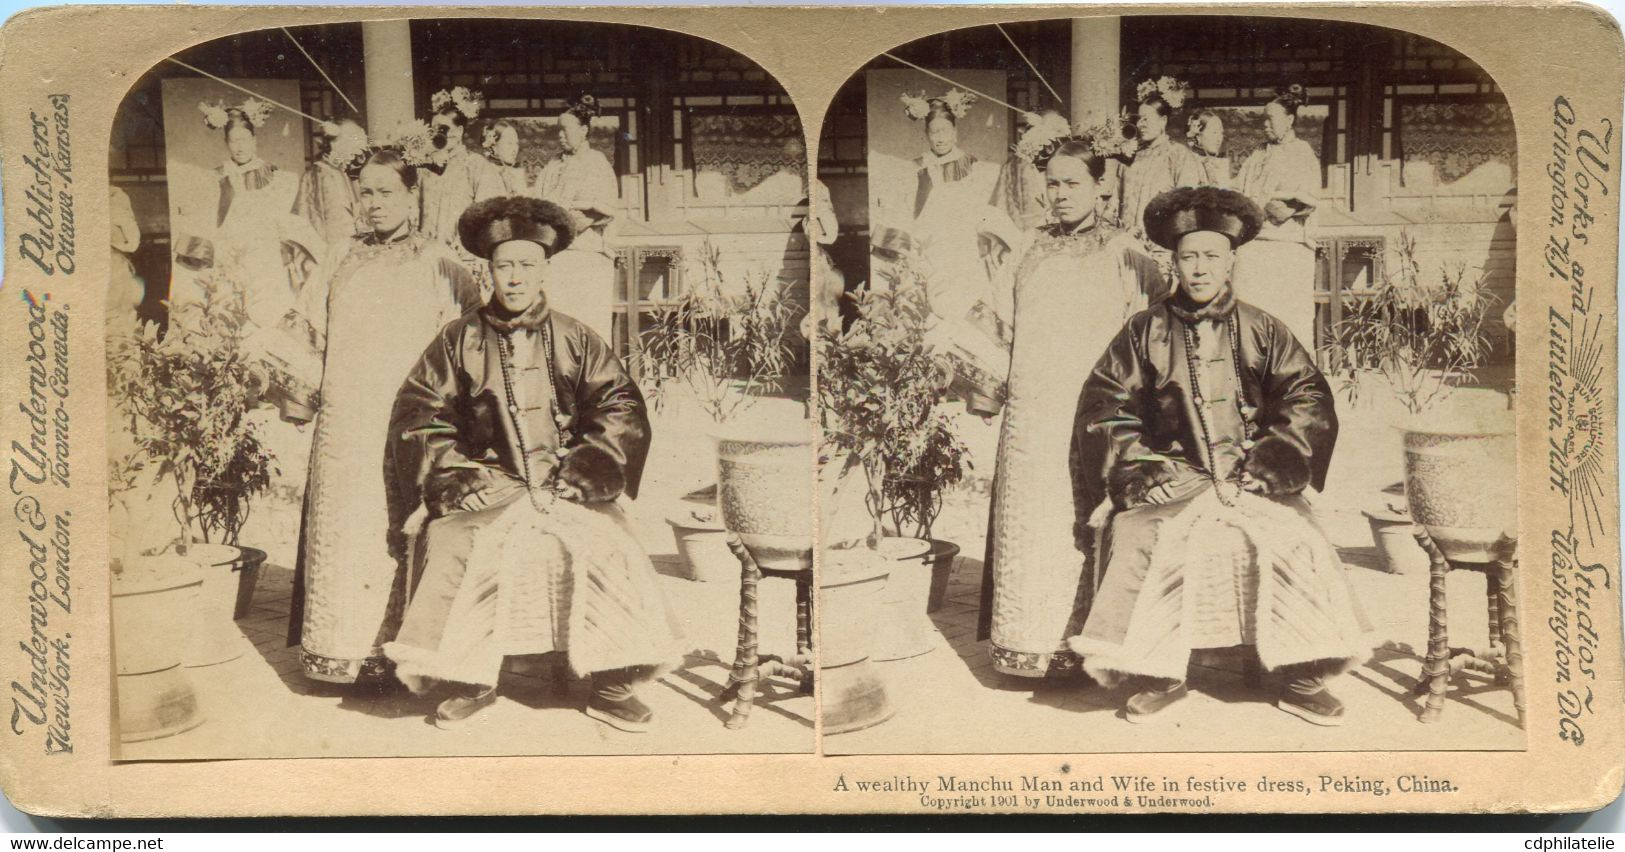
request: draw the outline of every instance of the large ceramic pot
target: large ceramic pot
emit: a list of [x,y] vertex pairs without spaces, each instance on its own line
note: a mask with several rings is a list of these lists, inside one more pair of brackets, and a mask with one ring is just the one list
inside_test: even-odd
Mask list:
[[883,617],[880,597],[886,583],[889,564],[866,547],[824,551],[819,573],[819,639],[817,679],[823,733],[838,734],[864,729],[888,720],[895,711],[877,667],[870,660],[875,624]]
[[912,658],[933,651],[941,637],[926,613],[933,572],[930,560],[931,543],[927,540],[908,538],[886,538],[877,543],[875,554],[889,564],[889,575],[881,599],[882,610],[876,633],[872,658],[882,662]]
[[931,539],[931,550],[927,556],[928,563],[931,567],[931,583],[926,612],[931,613],[938,611],[945,604],[947,592],[951,580],[955,562],[962,549],[957,543]]
[[185,664],[192,667],[214,665],[238,659],[250,649],[251,645],[235,622],[239,609],[239,601],[250,600],[264,554],[256,550],[251,554],[245,549],[227,545],[194,542],[187,546],[184,557],[201,568],[201,581],[192,615],[195,622],[191,649]]
[[814,527],[809,510],[813,503],[812,423],[803,420],[772,436],[763,431],[753,434],[718,436],[718,503],[724,527],[740,536],[741,541],[763,568],[783,570],[810,570]]
[[1404,426],[1405,488],[1412,518],[1423,527],[1447,558],[1467,562],[1488,562],[1496,559],[1498,542],[1505,536],[1517,535],[1517,495],[1514,421],[1505,394],[1474,390],[1455,392],[1444,404]]
[[112,579],[112,623],[116,669],[117,725],[120,742],[135,742],[170,736],[195,728],[204,721],[197,694],[183,663],[192,643],[186,633],[192,621],[175,616],[195,609],[203,577],[191,561],[175,556],[133,558]]

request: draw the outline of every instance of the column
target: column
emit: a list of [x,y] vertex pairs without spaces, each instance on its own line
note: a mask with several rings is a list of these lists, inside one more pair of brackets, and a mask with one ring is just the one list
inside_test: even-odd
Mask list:
[[1076,123],[1094,123],[1116,113],[1120,107],[1121,80],[1120,57],[1121,18],[1113,16],[1073,19],[1071,23],[1071,74],[1069,99],[1070,117]]
[[372,133],[388,133],[390,129],[416,117],[411,45],[410,22],[403,20],[362,22],[367,116],[366,127]]

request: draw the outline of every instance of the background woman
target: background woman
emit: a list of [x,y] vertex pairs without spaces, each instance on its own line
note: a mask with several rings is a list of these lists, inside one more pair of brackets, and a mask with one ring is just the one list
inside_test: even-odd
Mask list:
[[373,153],[358,173],[358,195],[371,230],[349,242],[302,297],[297,316],[309,342],[320,355],[319,405],[307,484],[302,549],[290,629],[293,641],[300,642],[306,675],[319,681],[383,683],[382,643],[392,639],[405,604],[405,542],[398,532],[410,508],[386,490],[383,463],[390,412],[399,386],[438,329],[481,303],[477,285],[450,248],[411,227],[411,213],[418,202],[418,174],[400,152],[387,149]]
[[1201,110],[1192,117],[1189,126],[1188,140],[1201,168],[1201,178],[1198,185],[1229,188],[1233,180],[1229,157],[1224,151],[1224,128],[1222,118],[1212,110]]
[[593,119],[602,111],[594,95],[582,94],[558,117],[563,154],[543,167],[535,194],[570,211],[577,236],[567,249],[550,258],[547,298],[555,308],[579,320],[605,340],[611,340],[615,273],[613,257],[607,244],[607,229],[619,213],[619,184],[613,166],[605,155],[589,146],[589,133]]
[[462,87],[437,92],[430,102],[434,113],[430,125],[435,152],[421,175],[421,229],[423,234],[453,247],[471,270],[484,265],[464,250],[459,243],[456,226],[461,213],[475,202],[498,196],[502,193],[502,180],[490,161],[469,151],[465,139],[467,123],[477,117],[484,105],[482,96]]
[[1163,78],[1158,81],[1148,81],[1140,85],[1140,96],[1134,124],[1140,146],[1122,177],[1120,223],[1125,229],[1136,232],[1143,230],[1142,215],[1148,202],[1160,193],[1181,186],[1196,186],[1202,179],[1202,169],[1191,150],[1167,136],[1167,126],[1175,110],[1183,105],[1186,90],[1182,84]]
[[1038,154],[1055,223],[1043,227],[1016,270],[1014,301],[1014,334],[1006,402],[999,443],[990,544],[993,581],[991,653],[998,671],[1021,676],[1043,677],[1052,669],[1076,668],[1077,659],[1063,649],[1063,640],[1077,631],[1070,623],[1080,593],[1093,587],[1085,578],[1085,555],[1092,543],[1074,539],[1073,490],[1067,471],[1074,405],[1091,365],[1127,318],[1161,295],[1166,283],[1155,261],[1126,232],[1100,222],[1096,212],[1099,189],[1107,164],[1086,139],[1063,139]]
[[499,119],[491,124],[484,132],[484,148],[486,155],[494,166],[501,181],[502,195],[509,196],[530,195],[530,182],[525,169],[520,163],[521,146],[517,125],[506,119]]
[[318,156],[307,168],[301,179],[293,209],[294,214],[304,217],[330,250],[346,245],[354,237],[367,231],[367,225],[358,208],[355,185],[350,172],[367,153],[366,131],[351,119],[323,124]]
[[1283,88],[1265,107],[1266,146],[1250,154],[1238,174],[1236,188],[1262,208],[1266,219],[1258,236],[1238,252],[1237,296],[1283,321],[1306,349],[1315,350],[1314,321],[1315,246],[1307,223],[1318,204],[1317,194],[1322,184],[1319,158],[1309,144],[1296,136],[1294,124],[1300,108],[1308,102],[1302,85]]

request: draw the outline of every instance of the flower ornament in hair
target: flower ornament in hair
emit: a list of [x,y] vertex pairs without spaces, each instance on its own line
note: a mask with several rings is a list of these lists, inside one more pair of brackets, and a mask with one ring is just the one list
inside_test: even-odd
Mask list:
[[1079,136],[1089,142],[1092,153],[1100,157],[1115,157],[1126,158],[1133,155],[1138,149],[1138,139],[1127,132],[1132,127],[1132,123],[1125,111],[1108,117],[1079,131]]
[[241,104],[240,109],[256,129],[262,127],[271,114],[273,108],[271,104],[256,98],[250,98]]
[[1036,117],[1022,134],[1013,149],[1014,155],[1032,162],[1035,167],[1041,169],[1045,167],[1055,151],[1064,143],[1075,138],[1070,125],[1065,117],[1052,113]]
[[465,87],[459,86],[452,89],[436,92],[431,99],[431,108],[436,114],[448,106],[452,106],[468,120],[474,120],[484,108],[485,102],[481,93],[471,91]]
[[428,164],[436,151],[429,126],[421,120],[402,121],[387,133],[372,140],[371,145],[372,150],[393,150],[399,153],[406,164],[416,167]]
[[239,111],[255,129],[262,127],[272,111],[272,104],[256,98],[250,98],[234,108],[224,106],[218,103],[201,102],[198,106],[204,117],[205,124],[208,128],[217,130],[225,128],[230,121],[232,109]]
[[229,120],[229,115],[226,109],[217,103],[201,102],[198,106],[203,115],[205,124],[210,130],[218,130],[224,128]]
[[905,92],[900,96],[900,100],[903,104],[906,116],[911,120],[917,121],[925,118],[930,113],[930,104],[923,94],[915,95]]
[[955,88],[949,90],[941,99],[945,105],[957,120],[963,119],[977,99],[975,95]]
[[1200,113],[1190,116],[1187,121],[1186,136],[1187,141],[1194,145],[1202,132],[1205,119]]
[[1295,103],[1295,105],[1302,106],[1308,104],[1308,97],[1306,89],[1303,85],[1294,83],[1276,90],[1278,95]]
[[369,142],[365,130],[353,123],[345,123],[323,122],[322,133],[330,139],[327,157],[336,166],[347,169],[357,164],[369,151]]
[[482,136],[482,148],[488,154],[494,154],[494,150],[499,138],[499,132],[495,126],[489,126],[484,129]]
[[1143,81],[1138,84],[1136,90],[1136,100],[1142,102],[1153,96],[1159,97],[1172,109],[1179,110],[1189,98],[1191,92],[1189,84],[1169,76],[1165,75],[1160,77]]

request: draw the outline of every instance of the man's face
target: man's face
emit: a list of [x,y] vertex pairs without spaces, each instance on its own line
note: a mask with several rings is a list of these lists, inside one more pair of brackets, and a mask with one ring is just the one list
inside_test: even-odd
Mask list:
[[1207,304],[1221,293],[1230,280],[1235,253],[1227,236],[1216,231],[1195,231],[1182,237],[1174,254],[1181,290],[1190,301],[1197,305]]
[[510,240],[497,246],[492,255],[490,265],[494,288],[494,297],[509,314],[519,314],[532,307],[541,298],[548,265],[548,256],[542,246],[528,240]]

